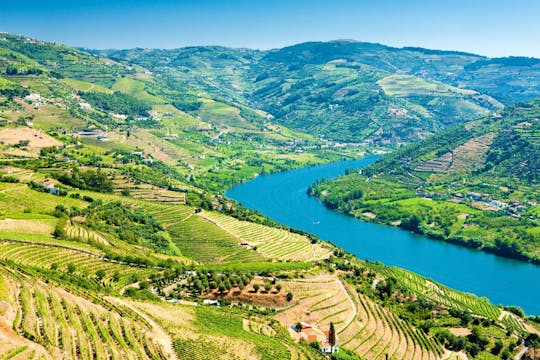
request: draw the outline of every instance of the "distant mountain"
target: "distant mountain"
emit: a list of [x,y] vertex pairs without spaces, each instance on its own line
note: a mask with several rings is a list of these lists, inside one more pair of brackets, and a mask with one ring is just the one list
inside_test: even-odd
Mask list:
[[527,58],[508,58],[492,59],[468,53],[417,48],[394,48],[378,44],[350,41],[304,43],[275,50],[263,51],[217,47],[193,47],[170,50],[139,49],[94,51],[94,53],[146,67],[180,85],[195,85],[202,91],[225,100],[256,107],[272,115],[275,122],[331,140],[393,146],[418,140],[452,125],[477,118],[506,105],[540,96],[540,60]]
[[493,115],[453,127],[432,137],[400,149],[384,157],[360,173],[352,170],[346,176],[312,186],[310,193],[322,199],[328,206],[367,220],[398,225],[410,230],[436,238],[516,258],[540,262],[540,235],[538,231],[540,219],[540,99],[508,107]]

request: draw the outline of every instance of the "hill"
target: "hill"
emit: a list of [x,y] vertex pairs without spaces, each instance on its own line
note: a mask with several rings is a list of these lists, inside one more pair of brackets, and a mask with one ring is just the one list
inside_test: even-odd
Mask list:
[[228,101],[244,104],[265,111],[274,122],[333,141],[372,144],[379,146],[393,146],[422,139],[449,126],[479,117],[506,105],[540,96],[538,89],[540,74],[537,59],[509,58],[491,59],[472,54],[416,48],[394,48],[378,44],[350,41],[304,43],[280,49],[265,51],[216,47],[197,47],[169,50],[138,49],[97,51],[92,52],[132,64],[139,64],[168,78],[179,86],[195,84],[199,90]]
[[328,206],[361,218],[389,224],[397,224],[404,228],[439,239],[523,260],[540,261],[540,240],[538,230],[538,184],[540,177],[540,123],[538,119],[540,112],[540,101],[534,100],[530,102],[508,107],[493,115],[454,127],[428,139],[400,149],[379,159],[376,163],[360,172],[352,170],[345,177],[315,185],[310,190],[312,194],[321,198]]

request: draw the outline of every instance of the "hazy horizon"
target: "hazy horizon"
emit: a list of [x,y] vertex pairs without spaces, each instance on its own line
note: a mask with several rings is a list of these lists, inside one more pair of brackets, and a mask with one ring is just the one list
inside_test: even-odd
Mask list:
[[4,4],[0,16],[0,31],[19,34],[46,41],[53,41],[72,46],[100,49],[158,48],[163,49],[211,45],[265,50],[279,48],[309,41],[330,41],[344,39],[381,44],[393,47],[420,47],[430,49],[467,52],[490,57],[511,56],[526,56],[540,58],[540,46],[532,46],[540,35],[540,27],[536,25],[536,17],[540,10],[540,1],[524,0],[512,3],[502,0],[485,1],[481,0],[473,1],[457,0],[451,3],[436,3],[424,0],[382,0],[376,3],[364,1],[343,0],[332,3],[322,0],[277,0],[270,3],[256,3],[245,0],[237,0],[225,3],[215,0],[189,1],[156,0],[151,2],[139,0],[109,2],[100,0],[87,3],[76,1],[54,0],[46,2],[34,1]]

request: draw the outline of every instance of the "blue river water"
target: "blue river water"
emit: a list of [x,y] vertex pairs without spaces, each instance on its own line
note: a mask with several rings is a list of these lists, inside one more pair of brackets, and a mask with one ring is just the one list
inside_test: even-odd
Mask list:
[[474,250],[418,236],[394,227],[369,223],[329,210],[318,200],[307,195],[307,190],[310,185],[321,178],[331,178],[343,175],[347,168],[361,168],[375,161],[377,157],[368,157],[360,160],[342,161],[319,166],[309,167],[273,174],[260,176],[248,182],[229,189],[226,195],[247,207],[254,209],[283,224],[312,233],[324,240],[329,241],[362,259],[382,262],[387,265],[398,266],[418,273],[453,288],[487,297],[493,304],[516,305],[522,307],[528,315],[540,314],[540,266],[504,258]]

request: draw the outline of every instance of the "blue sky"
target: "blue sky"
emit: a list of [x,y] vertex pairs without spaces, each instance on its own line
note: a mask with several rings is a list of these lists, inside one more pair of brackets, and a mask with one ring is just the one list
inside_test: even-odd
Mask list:
[[61,42],[69,45],[96,48],[129,48],[133,47],[170,48],[194,45],[219,45],[265,49],[281,47],[305,41],[343,39],[377,42],[393,46],[418,46],[436,49],[462,50],[490,56],[520,55],[540,57],[540,0],[401,0],[250,0],[197,0],[156,0],[152,1],[130,0],[86,1],[70,0],[24,1],[0,0],[0,31],[21,34],[44,40]]

